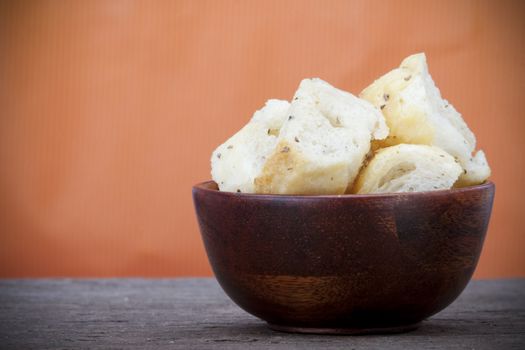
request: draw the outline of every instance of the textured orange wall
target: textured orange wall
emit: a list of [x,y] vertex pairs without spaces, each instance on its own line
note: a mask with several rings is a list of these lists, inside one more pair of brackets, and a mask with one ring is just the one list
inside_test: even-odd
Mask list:
[[301,78],[318,76],[340,87],[356,93],[411,53],[426,51],[432,73],[444,96],[461,111],[488,155],[498,192],[489,232],[476,277],[525,276],[525,213],[523,183],[525,178],[524,133],[525,24],[523,3],[506,1],[83,1],[40,1],[0,2],[0,276],[148,276],[207,275],[211,274],[198,232],[190,195],[192,184],[209,178],[209,157],[213,148],[242,126],[267,98],[290,98]]

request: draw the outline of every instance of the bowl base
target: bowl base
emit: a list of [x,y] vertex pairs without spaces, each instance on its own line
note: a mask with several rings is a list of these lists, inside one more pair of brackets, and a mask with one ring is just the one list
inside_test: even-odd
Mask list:
[[367,327],[361,328],[357,327],[341,328],[326,328],[304,327],[287,326],[268,323],[268,327],[273,330],[282,332],[293,333],[319,334],[336,335],[355,335],[378,334],[390,334],[408,332],[417,329],[421,324],[421,322],[417,323],[399,326],[385,327]]

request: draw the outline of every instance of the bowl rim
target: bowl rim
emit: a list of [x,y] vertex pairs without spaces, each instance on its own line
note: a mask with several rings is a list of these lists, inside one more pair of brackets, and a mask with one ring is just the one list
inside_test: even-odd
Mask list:
[[240,198],[239,197],[258,199],[337,199],[357,199],[370,198],[417,197],[439,196],[456,194],[468,192],[476,192],[491,189],[495,189],[495,185],[491,180],[486,181],[482,184],[457,188],[415,192],[402,192],[363,194],[351,194],[329,195],[300,195],[278,194],[261,194],[237,192],[219,191],[218,189],[208,188],[212,184],[217,184],[212,179],[195,184],[192,188],[193,193],[197,192],[212,193],[219,196]]

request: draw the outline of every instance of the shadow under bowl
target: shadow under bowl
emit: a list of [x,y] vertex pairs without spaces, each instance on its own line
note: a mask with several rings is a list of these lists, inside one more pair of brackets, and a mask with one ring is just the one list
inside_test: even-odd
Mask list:
[[440,311],[457,298],[470,280],[479,259],[491,213],[495,189],[493,182],[464,188],[427,192],[360,195],[305,196],[244,194],[219,191],[213,180],[193,186],[193,199],[202,237],[210,263],[218,281],[228,296],[243,309],[267,322],[272,329],[295,332],[351,334],[399,332],[415,329],[422,320]]

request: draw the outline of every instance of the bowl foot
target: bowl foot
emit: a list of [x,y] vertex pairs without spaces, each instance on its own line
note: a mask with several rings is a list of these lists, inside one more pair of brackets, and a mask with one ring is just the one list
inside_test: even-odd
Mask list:
[[385,327],[365,327],[361,328],[357,327],[343,328],[326,328],[304,327],[299,327],[279,325],[268,323],[268,327],[273,330],[278,331],[292,333],[326,334],[339,335],[355,335],[378,334],[388,334],[408,332],[417,329],[421,324],[421,322],[417,323],[399,326]]

